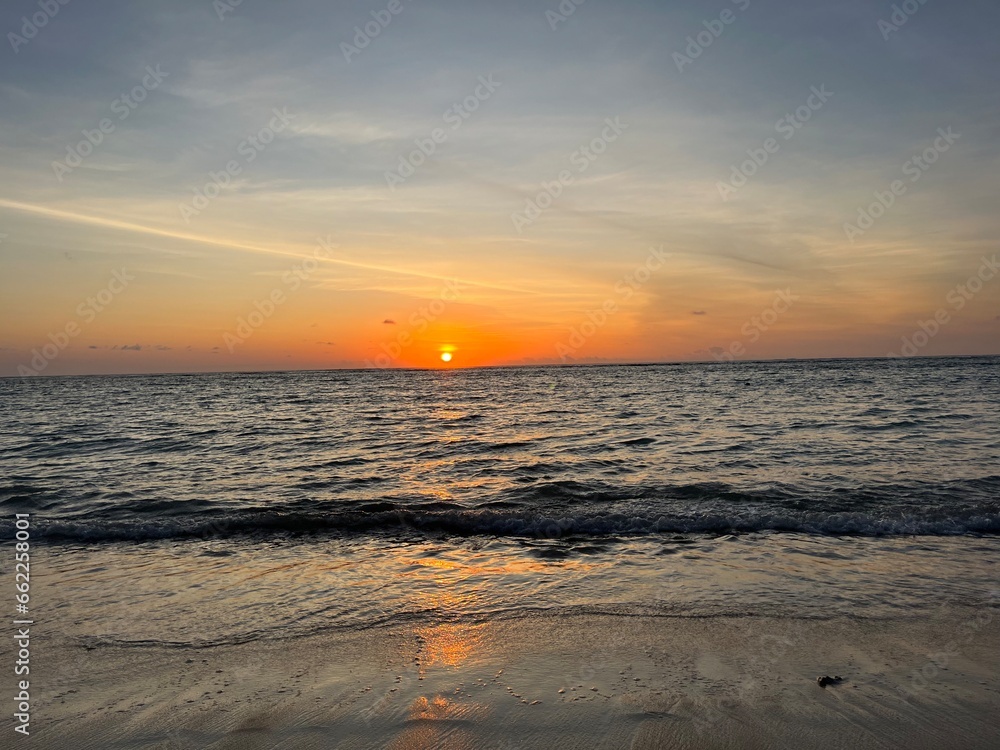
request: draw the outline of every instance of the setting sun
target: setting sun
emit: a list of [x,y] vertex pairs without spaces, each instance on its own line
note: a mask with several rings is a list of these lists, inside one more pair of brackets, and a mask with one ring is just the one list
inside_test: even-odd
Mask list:
[[443,362],[450,362],[452,358],[452,353],[447,351],[441,353],[440,358]]

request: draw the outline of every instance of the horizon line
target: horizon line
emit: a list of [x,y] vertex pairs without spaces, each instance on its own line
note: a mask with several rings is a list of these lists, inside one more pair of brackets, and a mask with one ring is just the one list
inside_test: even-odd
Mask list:
[[603,361],[599,362],[533,363],[443,367],[342,367],[286,369],[236,370],[165,372],[46,374],[28,376],[16,375],[1,375],[0,380],[15,380],[28,381],[38,379],[74,378],[79,377],[146,377],[224,375],[252,375],[335,372],[448,372],[506,369],[526,369],[592,367],[640,367],[702,365],[726,365],[772,363],[856,361],[894,361],[950,359],[1000,358],[1000,353],[986,354],[961,354],[894,356],[789,357],[728,360]]

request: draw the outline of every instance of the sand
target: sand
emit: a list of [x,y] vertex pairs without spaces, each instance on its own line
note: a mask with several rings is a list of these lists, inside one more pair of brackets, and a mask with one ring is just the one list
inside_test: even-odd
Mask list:
[[[585,615],[535,616],[477,624],[411,625],[355,631],[331,631],[302,638],[200,648],[86,646],[43,637],[35,643],[35,699],[31,739],[15,745],[36,748],[345,748],[443,749],[590,748],[1000,748],[1000,685],[997,680],[1000,622],[993,609],[968,610],[921,620],[806,620]],[[843,676],[841,683],[821,689],[814,680],[820,675]]]

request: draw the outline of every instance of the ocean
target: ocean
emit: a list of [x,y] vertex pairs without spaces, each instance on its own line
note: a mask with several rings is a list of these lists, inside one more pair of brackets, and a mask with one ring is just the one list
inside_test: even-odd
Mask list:
[[997,597],[1000,521],[1000,359],[983,357],[406,371],[402,370],[77,377],[0,380],[3,425],[0,533],[11,540],[14,512],[31,514],[33,613],[56,636],[87,644],[206,646],[293,637],[330,629],[367,629],[399,623],[471,623],[537,614],[606,613],[678,617],[719,616],[917,618],[940,608],[978,607]]

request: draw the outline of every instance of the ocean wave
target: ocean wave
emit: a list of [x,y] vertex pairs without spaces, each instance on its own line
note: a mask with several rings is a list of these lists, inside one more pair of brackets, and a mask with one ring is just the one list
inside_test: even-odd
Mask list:
[[[431,495],[373,491],[383,480],[377,473],[363,476],[323,478],[287,485],[288,497],[252,502],[234,497],[222,502],[208,497],[166,498],[133,490],[108,492],[81,486],[72,497],[19,476],[0,484],[0,506],[8,511],[34,513],[35,538],[86,542],[313,533],[404,533],[556,538],[566,536],[607,537],[673,533],[794,532],[827,535],[947,535],[1000,533],[1000,474],[949,482],[883,483],[871,486],[853,486],[819,476],[812,484],[775,482],[744,488],[719,481],[677,484],[548,479],[515,484],[460,501]],[[12,525],[9,518],[0,518],[0,535]]]
[[711,512],[665,513],[647,512],[588,512],[564,515],[503,508],[435,510],[393,509],[362,512],[349,510],[323,512],[263,510],[202,514],[177,518],[149,518],[141,520],[89,520],[83,519],[38,521],[33,537],[52,541],[99,542],[262,536],[288,533],[297,534],[347,533],[444,534],[459,536],[488,536],[557,539],[567,537],[611,538],[662,534],[713,534],[767,532],[788,532],[840,536],[887,536],[910,535],[941,536],[1000,533],[1000,513],[973,513],[951,516],[915,514],[889,518],[866,513],[754,512],[734,509],[731,513]]

